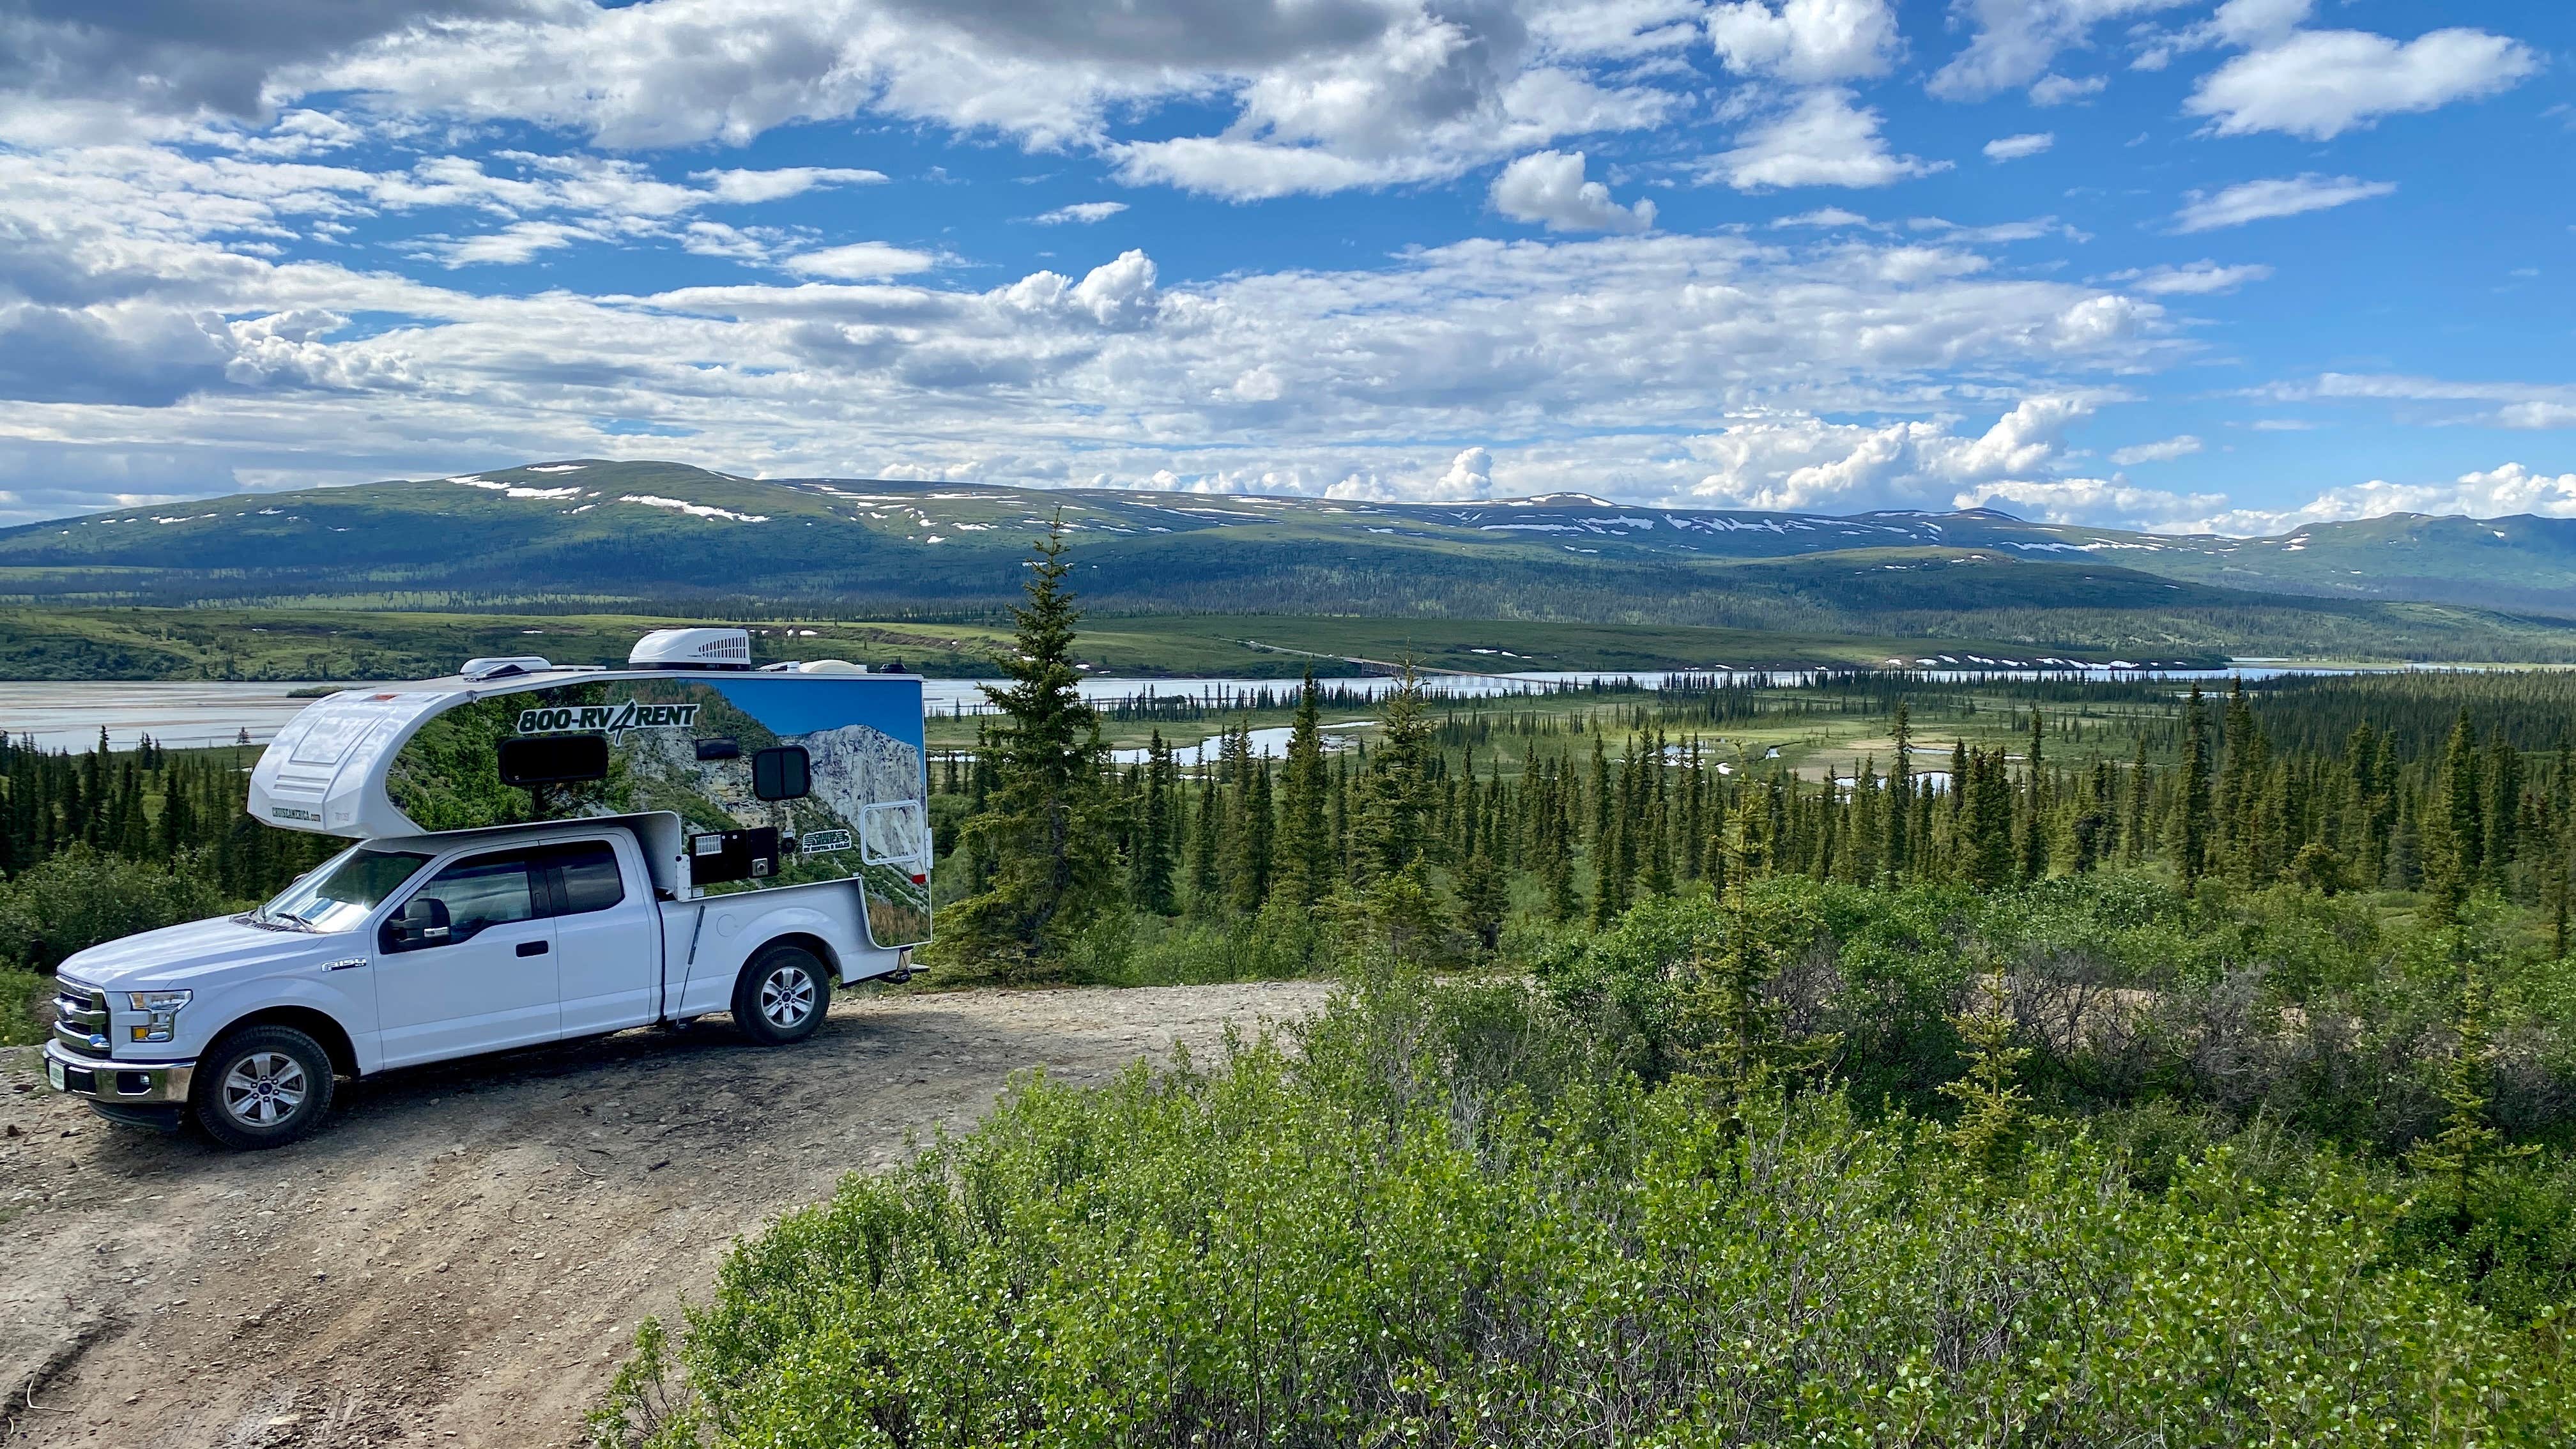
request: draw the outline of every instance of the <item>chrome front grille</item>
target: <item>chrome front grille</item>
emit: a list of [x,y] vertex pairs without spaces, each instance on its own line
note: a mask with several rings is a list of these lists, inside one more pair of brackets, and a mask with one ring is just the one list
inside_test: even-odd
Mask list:
[[102,989],[58,978],[53,1004],[56,1018],[54,1030],[57,1037],[67,1045],[91,1054],[104,1055],[111,1049],[102,1043],[108,1039],[110,1018],[108,998]]

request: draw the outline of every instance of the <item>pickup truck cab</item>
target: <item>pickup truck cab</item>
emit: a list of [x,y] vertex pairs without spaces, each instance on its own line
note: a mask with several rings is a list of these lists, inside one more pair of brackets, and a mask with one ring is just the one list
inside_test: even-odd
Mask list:
[[[835,986],[910,972],[910,949],[928,939],[928,839],[921,803],[919,680],[839,671],[718,682],[555,669],[541,660],[503,676],[469,667],[457,680],[332,696],[289,724],[254,775],[251,807],[265,819],[359,827],[360,839],[253,911],[128,937],[74,954],[59,966],[55,1033],[45,1050],[49,1082],[118,1120],[168,1125],[187,1117],[231,1147],[281,1146],[320,1125],[339,1078],[729,1011],[742,1033],[771,1046],[801,1041],[820,1026]],[[532,820],[380,834],[370,827],[411,821],[417,813],[536,815]],[[296,790],[296,767],[330,764],[332,779]],[[623,723],[619,735],[557,726]],[[609,700],[631,683],[651,700]]]

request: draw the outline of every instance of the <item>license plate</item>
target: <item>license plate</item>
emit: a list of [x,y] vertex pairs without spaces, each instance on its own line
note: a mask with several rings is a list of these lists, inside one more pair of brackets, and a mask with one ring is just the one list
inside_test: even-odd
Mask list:
[[58,1092],[66,1088],[65,1069],[61,1062],[48,1059],[47,1065],[49,1085]]

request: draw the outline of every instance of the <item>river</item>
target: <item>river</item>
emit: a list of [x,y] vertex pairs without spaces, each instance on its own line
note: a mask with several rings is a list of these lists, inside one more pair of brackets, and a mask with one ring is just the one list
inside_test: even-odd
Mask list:
[[[13,740],[31,736],[41,749],[83,750],[93,746],[104,728],[112,748],[131,748],[143,734],[174,748],[243,743],[263,745],[312,699],[310,691],[328,686],[294,682],[132,682],[0,681],[0,728]],[[1558,671],[1490,675],[1432,674],[1422,677],[1425,691],[1441,697],[1488,697],[1623,680],[1652,688],[1678,678],[1707,679],[1713,671]],[[1282,698],[1296,688],[1294,680],[1199,677],[1143,679],[1102,677],[1080,681],[1086,699],[1108,703],[1145,697],[1203,699],[1222,706],[1265,689]],[[935,717],[986,712],[982,687],[1000,680],[926,679],[925,711]],[[2351,672],[2351,666],[2306,665],[2276,660],[2246,660],[2231,669],[2161,671],[2168,678],[2269,677],[2285,673]],[[1375,696],[1394,685],[1390,678],[1372,676],[1330,680],[1334,688]],[[2063,677],[2127,677],[2137,672],[2096,666],[2048,671]],[[1728,671],[1725,677],[1794,682],[1799,671]],[[1256,748],[1271,744],[1266,732],[1257,732]],[[1932,677],[1963,677],[1968,671],[1942,671]]]

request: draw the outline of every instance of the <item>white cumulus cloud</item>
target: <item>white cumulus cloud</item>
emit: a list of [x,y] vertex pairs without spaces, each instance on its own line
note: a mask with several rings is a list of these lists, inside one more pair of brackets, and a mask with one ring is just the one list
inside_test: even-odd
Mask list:
[[2004,162],[2026,158],[2046,152],[2055,144],[2053,132],[2016,134],[1987,142],[1982,151],[1991,161]]
[[1711,42],[1725,67],[1738,74],[1768,76],[1801,85],[1852,80],[1887,74],[1902,48],[1895,17],[1885,0],[1740,0],[1715,5],[1704,22]]
[[2402,43],[2374,33],[2345,30],[2293,30],[2230,60],[2203,78],[2184,105],[2188,113],[2209,118],[2212,130],[2224,136],[2272,131],[2323,141],[2391,114],[2428,111],[2459,100],[2490,95],[2518,84],[2538,69],[2538,56],[2521,42],[2474,29],[2448,27]]
[[2486,518],[2528,513],[2553,518],[2576,517],[2576,473],[2549,474],[2510,461],[2492,469],[2463,473],[2450,482],[2400,484],[2379,480],[2325,490],[2300,506],[2283,510],[2237,509],[2205,519],[2211,531],[2250,535],[2277,535],[2307,524],[2408,513]]
[[1497,211],[1516,220],[1539,223],[1552,231],[1638,232],[1651,229],[1657,210],[1652,200],[1640,200],[1631,207],[1615,203],[1605,183],[1585,180],[1586,157],[1584,152],[1541,151],[1512,161],[1492,183],[1488,199]]
[[1857,106],[1848,89],[1825,88],[1802,93],[1784,110],[1741,132],[1736,146],[1712,159],[1707,170],[1733,188],[1744,191],[1821,185],[1860,188],[1878,187],[1946,168],[1948,164],[1894,154],[1879,133],[1881,119],[1877,111]]

